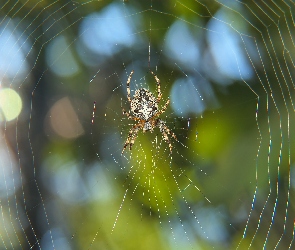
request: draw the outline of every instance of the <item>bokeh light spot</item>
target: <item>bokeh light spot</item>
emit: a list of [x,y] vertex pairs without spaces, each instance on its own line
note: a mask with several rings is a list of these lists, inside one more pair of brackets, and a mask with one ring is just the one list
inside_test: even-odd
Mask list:
[[70,101],[66,96],[55,103],[52,107],[49,113],[50,119],[50,124],[53,131],[58,135],[64,138],[70,139],[75,138],[79,136],[84,133],[84,130],[74,109]]
[[47,63],[53,72],[57,75],[63,77],[69,77],[77,73],[79,69],[79,68],[72,53],[68,43],[67,42],[64,36],[57,36],[49,45],[47,51],[47,57],[46,55]]
[[16,118],[20,113],[22,109],[22,102],[20,97],[18,93],[14,90],[10,88],[5,88],[0,90],[0,121],[3,120],[10,121]]

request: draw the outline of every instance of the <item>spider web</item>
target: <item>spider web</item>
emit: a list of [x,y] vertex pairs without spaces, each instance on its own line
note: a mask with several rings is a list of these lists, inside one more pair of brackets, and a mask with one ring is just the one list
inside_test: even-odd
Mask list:
[[[9,1],[0,5],[0,119],[1,125],[0,156],[0,249],[213,249],[294,249],[294,243],[294,96],[294,3],[290,1],[247,2],[241,1],[141,1],[55,1],[51,3],[43,1]],[[122,108],[130,110],[126,88],[127,77],[134,70],[130,85],[132,98],[136,89],[147,88],[156,96],[156,83],[149,71],[155,72],[161,82],[161,107],[170,99],[169,108],[160,116],[178,139],[169,138],[173,147],[172,154],[158,127],[153,132],[139,133],[131,150],[127,149],[121,154],[124,143],[134,122],[122,115]]]

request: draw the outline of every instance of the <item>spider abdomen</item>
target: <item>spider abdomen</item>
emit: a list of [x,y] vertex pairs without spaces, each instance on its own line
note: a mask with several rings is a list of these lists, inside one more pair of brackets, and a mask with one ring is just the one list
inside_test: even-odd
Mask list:
[[148,121],[151,118],[158,112],[158,105],[157,100],[149,90],[142,88],[137,90],[136,91],[131,102],[131,109],[132,115],[142,120]]

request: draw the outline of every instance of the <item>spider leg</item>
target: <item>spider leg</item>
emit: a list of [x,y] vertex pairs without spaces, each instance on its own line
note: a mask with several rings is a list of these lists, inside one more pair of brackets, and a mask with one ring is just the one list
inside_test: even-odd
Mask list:
[[133,121],[138,121],[141,119],[133,116],[122,107],[121,106],[123,114],[124,115],[126,115],[128,119],[135,120]]
[[157,125],[160,129],[161,134],[162,132],[163,138],[168,144],[170,151],[171,154],[172,152],[173,147],[169,139],[168,135],[171,135],[176,141],[177,139],[174,133],[169,129],[164,121],[160,119],[158,119],[158,123]]
[[124,115],[126,115],[128,119],[132,119],[132,117],[129,112],[128,112],[122,107],[121,106],[123,114]]
[[125,149],[126,149],[129,144],[130,146],[130,151],[132,148],[133,143],[134,145],[135,140],[137,137],[138,131],[139,133],[140,128],[142,128],[142,124],[140,122],[139,124],[135,124],[130,130],[127,138],[123,147],[122,153],[121,153],[122,155]]
[[130,90],[130,83],[132,76],[134,72],[133,70],[132,70],[129,76],[126,84],[127,86],[127,98],[130,103],[131,103]]
[[170,100],[168,99],[163,107],[160,111],[155,114],[155,116],[158,116],[165,112],[170,102]]
[[161,99],[162,95],[160,85],[160,80],[157,76],[153,71],[150,71],[151,73],[154,77],[157,83],[157,93],[158,91],[157,103],[159,103]]

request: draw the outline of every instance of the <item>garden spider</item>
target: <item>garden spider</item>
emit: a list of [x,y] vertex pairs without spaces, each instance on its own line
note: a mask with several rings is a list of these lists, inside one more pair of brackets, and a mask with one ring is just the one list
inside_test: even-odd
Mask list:
[[177,139],[174,133],[167,127],[165,122],[158,117],[165,112],[169,104],[170,100],[168,99],[162,109],[160,111],[158,105],[161,99],[162,95],[160,87],[160,81],[158,77],[151,71],[150,72],[154,77],[157,83],[157,90],[158,94],[157,98],[148,90],[144,88],[141,88],[135,91],[135,93],[132,100],[130,94],[130,82],[134,71],[132,70],[129,76],[126,84],[127,86],[127,98],[130,104],[130,109],[127,113],[122,107],[123,115],[127,116],[128,118],[138,122],[138,123],[133,125],[129,132],[128,136],[123,147],[121,155],[129,144],[131,150],[140,129],[144,132],[149,131],[153,132],[155,127],[159,127],[160,131],[163,135],[163,139],[167,142],[171,153],[172,153],[172,145],[168,137],[170,134],[176,141]]

